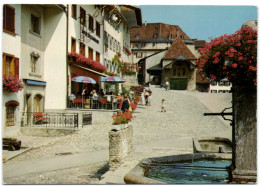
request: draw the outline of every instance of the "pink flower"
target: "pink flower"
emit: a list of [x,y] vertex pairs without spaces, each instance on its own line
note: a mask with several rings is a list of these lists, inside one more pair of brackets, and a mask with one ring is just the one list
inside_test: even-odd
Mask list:
[[233,63],[232,66],[233,68],[237,68],[237,63]]
[[214,79],[212,80],[216,79],[216,76],[211,76],[211,79]]
[[241,43],[236,43],[236,46],[241,46]]
[[239,61],[243,60],[243,57],[241,55],[238,59]]

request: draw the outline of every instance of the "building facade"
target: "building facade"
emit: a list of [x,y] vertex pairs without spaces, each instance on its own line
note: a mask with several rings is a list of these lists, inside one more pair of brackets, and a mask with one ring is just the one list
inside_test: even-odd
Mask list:
[[[97,83],[96,85],[88,84],[92,88],[98,90],[104,86],[100,81],[101,77],[108,76],[105,72],[121,73],[118,70],[119,66],[112,60],[116,54],[120,54],[120,61],[131,62],[130,43],[130,35],[129,28],[136,26],[141,25],[141,12],[139,8],[129,5],[89,5],[85,4],[79,5],[74,4],[70,5],[42,4],[33,5],[27,4],[11,4],[4,5],[3,20],[3,49],[2,53],[3,57],[3,66],[4,84],[2,108],[3,112],[2,123],[3,136],[12,136],[17,135],[20,131],[20,127],[29,124],[30,115],[35,113],[52,112],[70,112],[67,110],[71,93],[82,98],[82,90],[85,84],[74,82],[71,79],[76,76],[87,76],[93,78]],[[12,83],[19,84],[19,90],[12,87]]]
[[133,61],[138,64],[139,68],[141,69],[138,75],[138,82],[141,84],[145,84],[160,85],[164,84],[166,80],[170,81],[170,88],[175,89],[185,89],[192,90],[196,89],[196,68],[194,64],[195,60],[199,57],[198,48],[204,46],[205,41],[194,39],[190,39],[184,31],[178,25],[170,25],[162,23],[144,23],[142,27],[132,28],[131,31],[131,47],[133,54]]

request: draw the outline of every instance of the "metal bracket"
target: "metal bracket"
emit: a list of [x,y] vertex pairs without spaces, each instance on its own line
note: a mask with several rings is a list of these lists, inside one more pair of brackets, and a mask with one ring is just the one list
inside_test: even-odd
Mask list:
[[218,115],[222,116],[223,119],[229,121],[231,121],[230,125],[232,126],[233,124],[233,120],[225,118],[225,116],[230,115],[232,116],[233,112],[224,112],[227,110],[233,108],[231,107],[227,108],[225,108],[222,112],[218,113],[204,113],[204,116],[218,116]]

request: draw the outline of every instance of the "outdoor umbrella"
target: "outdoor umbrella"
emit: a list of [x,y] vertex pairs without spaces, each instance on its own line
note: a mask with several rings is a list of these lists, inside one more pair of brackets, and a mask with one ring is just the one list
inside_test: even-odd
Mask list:
[[99,80],[102,82],[117,83],[124,83],[126,80],[123,78],[115,76],[106,76],[108,77],[104,77]]
[[[93,79],[89,77],[83,76],[76,76],[71,79],[71,80],[75,82],[84,83],[96,84],[96,81]],[[82,109],[83,107],[83,94],[82,96]]]
[[96,81],[93,79],[89,77],[83,76],[76,76],[71,79],[71,80],[75,82],[86,83],[96,84]]

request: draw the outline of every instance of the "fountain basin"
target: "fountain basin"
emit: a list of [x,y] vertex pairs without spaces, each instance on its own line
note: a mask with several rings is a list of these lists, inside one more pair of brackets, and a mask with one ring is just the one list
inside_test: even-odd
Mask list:
[[[125,175],[124,179],[125,183],[130,184],[169,184],[169,182],[166,182],[146,177],[149,173],[150,174],[149,172],[156,164],[160,165],[164,164],[163,165],[167,164],[172,165],[174,164],[181,165],[182,163],[187,167],[187,161],[192,162],[192,161],[209,160],[230,160],[230,164],[231,163],[232,155],[228,153],[196,153],[192,154],[188,154],[169,156],[158,157],[145,159],[143,160],[134,168],[127,174]],[[179,179],[176,175],[176,180]],[[175,183],[174,181],[173,184]],[[181,183],[183,182],[178,182]]]
[[193,145],[194,153],[209,153],[232,153],[232,144],[231,140],[227,138],[213,137],[209,137],[205,138],[193,138]]

